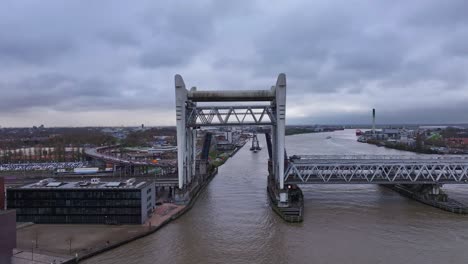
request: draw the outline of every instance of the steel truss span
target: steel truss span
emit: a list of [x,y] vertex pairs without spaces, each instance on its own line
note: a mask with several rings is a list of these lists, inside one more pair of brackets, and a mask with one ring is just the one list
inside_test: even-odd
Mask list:
[[461,156],[435,156],[423,155],[421,156],[402,156],[398,157],[394,156],[295,156],[290,159],[285,174],[285,182],[291,184],[391,184],[468,184],[468,158]]
[[274,110],[271,106],[257,106],[224,106],[196,107],[188,108],[189,113],[188,120],[188,126],[193,127],[206,126],[241,125],[274,125],[276,121]]

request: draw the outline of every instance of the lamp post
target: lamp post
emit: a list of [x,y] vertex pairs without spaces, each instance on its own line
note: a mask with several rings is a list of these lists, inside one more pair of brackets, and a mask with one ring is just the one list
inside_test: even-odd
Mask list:
[[31,246],[32,252],[31,250],[32,254],[32,263],[34,263],[34,240],[31,240],[32,244],[31,242]]
[[69,241],[69,255],[71,255],[71,251],[72,239],[71,238],[67,241]]

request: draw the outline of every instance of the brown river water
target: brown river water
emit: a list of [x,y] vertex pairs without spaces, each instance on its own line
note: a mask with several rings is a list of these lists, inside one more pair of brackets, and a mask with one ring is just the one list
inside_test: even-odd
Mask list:
[[[281,220],[269,206],[266,193],[267,155],[264,138],[259,137],[264,149],[258,153],[251,153],[247,145],[219,169],[219,173],[200,196],[192,210],[154,234],[84,261],[88,264],[95,263],[105,264],[118,263],[290,263],[426,263],[468,263],[468,216],[455,215],[405,198],[390,190],[376,185],[302,185],[305,201],[304,223],[288,224]],[[356,142],[354,129],[334,132],[288,136],[286,140],[288,155],[299,154],[368,154],[409,155],[413,154]],[[450,196],[468,204],[468,185],[448,185],[443,188]]]

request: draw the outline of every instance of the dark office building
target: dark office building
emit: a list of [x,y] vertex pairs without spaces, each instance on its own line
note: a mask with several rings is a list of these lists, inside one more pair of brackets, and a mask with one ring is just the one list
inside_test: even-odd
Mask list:
[[26,185],[21,187],[7,188],[7,209],[16,209],[18,222],[88,224],[142,224],[147,220],[155,206],[155,188],[154,183],[144,182],[137,182],[133,179],[122,182],[102,182],[97,179],[93,179],[89,182],[62,182],[46,179],[36,183]]

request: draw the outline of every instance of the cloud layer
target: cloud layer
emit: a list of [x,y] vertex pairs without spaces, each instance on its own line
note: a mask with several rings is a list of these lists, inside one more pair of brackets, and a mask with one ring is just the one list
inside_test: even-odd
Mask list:
[[0,10],[0,126],[28,126],[39,123],[50,126],[73,125],[170,125],[175,124],[173,76],[177,73],[182,74],[188,86],[196,86],[200,89],[265,89],[274,84],[278,73],[286,72],[288,80],[287,120],[289,124],[340,123],[368,123],[371,108],[377,108],[380,123],[437,123],[468,122],[468,44],[468,2],[460,0],[447,1],[427,0],[385,2],[368,0],[334,1],[238,1],[226,3],[222,1],[140,1],[136,3],[125,1],[31,1],[4,1]]

